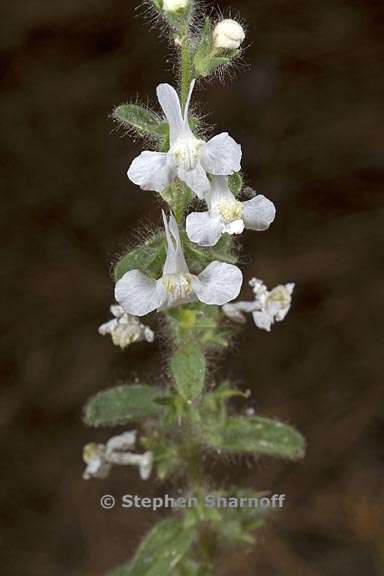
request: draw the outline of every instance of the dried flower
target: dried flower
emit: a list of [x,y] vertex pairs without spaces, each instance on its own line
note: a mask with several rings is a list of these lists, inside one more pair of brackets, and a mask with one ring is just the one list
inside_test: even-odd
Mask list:
[[141,323],[137,317],[127,314],[121,306],[117,305],[112,305],[110,308],[111,313],[115,318],[104,324],[99,327],[99,333],[103,335],[110,334],[114,344],[122,349],[124,349],[132,343],[145,340],[148,342],[153,342],[154,338],[154,332],[148,327]]
[[249,283],[252,288],[255,297],[254,301],[244,302],[241,301],[223,306],[224,313],[232,320],[238,323],[242,323],[246,322],[245,313],[252,313],[253,319],[258,328],[270,331],[273,324],[284,320],[291,306],[293,293],[295,285],[294,283],[289,283],[284,285],[280,285],[269,291],[263,281],[253,278]]
[[136,431],[128,431],[117,436],[110,438],[106,444],[88,444],[84,447],[83,454],[83,459],[87,466],[83,474],[83,479],[100,478],[106,478],[108,475],[113,465],[133,465],[138,466],[141,479],[146,481],[150,476],[153,464],[153,453],[148,451],[143,454],[137,454],[129,451],[135,447],[136,439]]

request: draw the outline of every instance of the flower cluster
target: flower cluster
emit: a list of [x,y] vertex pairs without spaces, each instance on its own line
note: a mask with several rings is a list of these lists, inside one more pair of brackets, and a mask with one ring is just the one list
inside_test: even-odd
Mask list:
[[153,463],[153,455],[149,450],[143,454],[138,454],[131,452],[136,443],[136,431],[129,431],[113,437],[104,444],[98,444],[92,443],[85,446],[83,452],[83,459],[87,466],[83,474],[83,479],[100,478],[106,478],[108,475],[113,465],[134,465],[138,466],[141,479],[146,480],[150,477]]
[[[246,228],[254,230],[266,230],[274,219],[276,211],[273,203],[262,195],[257,195],[250,200],[239,202],[229,189],[228,177],[241,169],[241,147],[226,132],[216,136],[207,142],[195,136],[189,125],[189,108],[195,81],[192,81],[185,109],[183,114],[178,94],[169,84],[161,84],[157,89],[157,95],[169,125],[170,143],[168,152],[143,151],[132,163],[128,171],[128,178],[143,189],[162,192],[177,178],[186,184],[195,195],[206,202],[209,211],[191,213],[186,219],[186,231],[190,240],[202,246],[214,246],[223,234],[239,234]],[[164,225],[167,242],[167,254],[162,277],[156,281],[139,270],[130,270],[116,284],[115,297],[126,313],[137,316],[143,316],[156,309],[162,310],[197,300],[207,304],[223,305],[237,297],[242,285],[242,272],[235,266],[217,261],[212,262],[198,277],[190,273],[184,256],[178,228],[174,216],[170,214],[169,223],[163,212]]]
[[132,270],[126,273],[117,283],[115,289],[115,298],[127,313],[142,317],[156,309],[159,311],[178,306],[198,300],[206,304],[217,305],[222,305],[236,298],[240,291],[243,277],[239,268],[233,265],[217,261],[211,262],[201,274],[197,276],[190,273],[184,256],[177,224],[172,214],[168,222],[164,211],[163,218],[167,244],[167,255],[161,278],[156,281],[138,270]]

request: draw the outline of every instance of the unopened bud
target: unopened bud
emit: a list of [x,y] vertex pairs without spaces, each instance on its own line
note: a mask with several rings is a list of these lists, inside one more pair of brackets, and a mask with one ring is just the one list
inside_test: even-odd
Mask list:
[[213,44],[216,49],[222,49],[235,50],[239,48],[245,38],[245,33],[241,25],[233,19],[225,19],[218,23],[213,30]]
[[167,13],[176,15],[182,13],[187,9],[189,4],[189,0],[163,0],[163,11]]

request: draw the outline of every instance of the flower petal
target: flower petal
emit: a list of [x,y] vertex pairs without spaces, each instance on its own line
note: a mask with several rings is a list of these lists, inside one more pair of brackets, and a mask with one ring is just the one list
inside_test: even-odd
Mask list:
[[144,274],[138,270],[131,270],[124,275],[117,283],[115,287],[115,298],[118,303],[122,305],[125,311],[130,314],[138,316],[143,316],[156,309],[161,304],[161,294],[157,287],[157,282]]
[[195,168],[191,170],[186,170],[181,166],[179,166],[178,173],[178,177],[201,199],[203,199],[205,194],[209,193],[210,187],[210,183],[207,176],[205,171],[199,163]]
[[223,133],[216,136],[207,142],[206,148],[202,163],[207,172],[214,175],[220,175],[227,176],[239,171],[241,168],[241,161],[242,153],[241,146],[235,142],[235,140],[227,133]]
[[165,263],[163,267],[163,274],[184,274],[189,272],[187,264],[184,255],[177,223],[172,213],[170,215],[169,224],[164,210],[162,214],[165,231],[167,242],[167,254]]
[[242,210],[242,215],[246,228],[259,231],[266,230],[274,220],[276,215],[276,209],[273,203],[263,195],[258,195],[250,200],[242,202],[243,212]]
[[252,314],[255,325],[260,329],[261,329],[265,330],[269,332],[271,331],[271,327],[273,323],[273,317],[269,314],[265,312],[261,311],[256,311],[252,313]]
[[213,246],[217,243],[221,236],[222,230],[222,224],[219,218],[212,217],[209,212],[196,212],[189,214],[186,220],[186,230],[189,240],[202,246]]
[[134,159],[127,173],[129,179],[135,184],[140,186],[144,190],[152,190],[158,192],[162,192],[170,183],[174,176],[172,169],[168,164],[168,158],[166,153],[143,151],[138,157]]
[[98,330],[99,334],[103,335],[110,334],[114,331],[113,330],[117,328],[118,324],[118,320],[115,318],[108,322],[103,324],[99,326]]
[[192,281],[192,287],[199,300],[206,304],[217,305],[223,305],[237,297],[240,291],[242,285],[243,277],[242,273],[239,268],[233,265],[221,262],[215,261],[210,264],[207,267],[198,277],[194,277]]
[[168,121],[170,129],[170,140],[171,146],[180,136],[185,134],[187,130],[182,115],[179,97],[175,89],[168,84],[160,84],[157,88],[157,96],[160,104]]
[[225,232],[231,235],[237,234],[241,234],[244,230],[244,222],[242,219],[238,219],[226,224],[225,223],[224,232]]

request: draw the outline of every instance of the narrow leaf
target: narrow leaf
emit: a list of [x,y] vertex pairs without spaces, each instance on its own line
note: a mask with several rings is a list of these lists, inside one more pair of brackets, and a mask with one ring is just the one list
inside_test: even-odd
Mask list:
[[90,399],[86,405],[84,411],[84,420],[86,424],[94,427],[105,426],[123,425],[134,420],[150,416],[160,410],[161,406],[155,400],[161,396],[159,390],[143,384],[135,385],[123,385],[100,392]]
[[301,434],[292,427],[283,423],[265,418],[264,417],[236,417],[228,419],[225,425],[220,429],[211,428],[208,432],[208,436],[210,436],[210,444],[217,449],[228,452],[238,452],[258,454],[262,454],[294,460],[298,459],[304,456],[305,450],[305,441]]
[[191,341],[181,345],[172,359],[171,364],[171,371],[175,379],[176,387],[179,392],[186,400],[191,401],[198,397],[202,391],[204,386],[206,364],[204,355],[199,347]]

